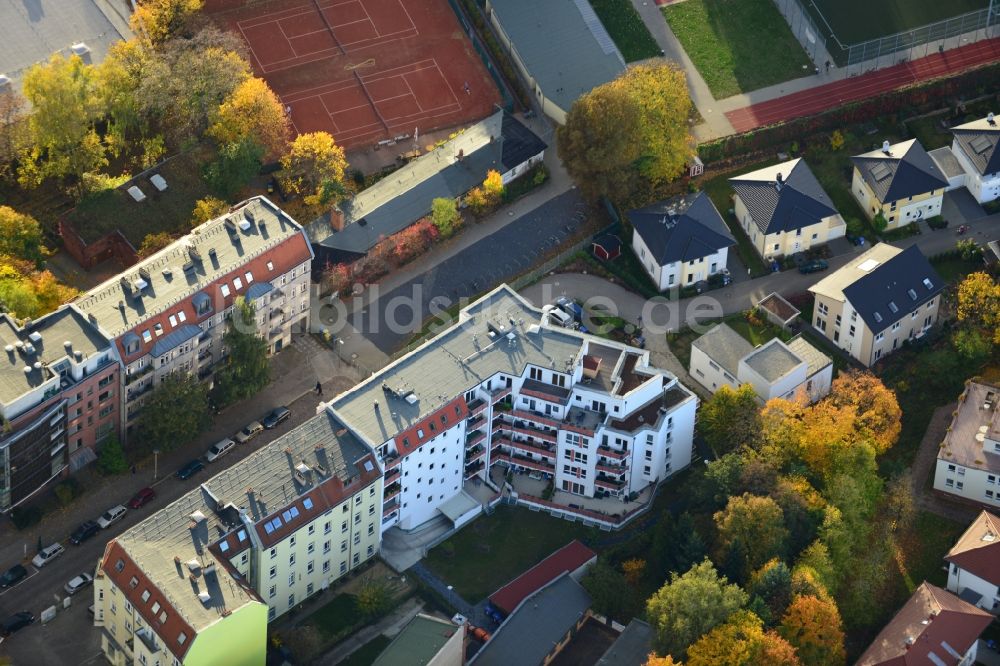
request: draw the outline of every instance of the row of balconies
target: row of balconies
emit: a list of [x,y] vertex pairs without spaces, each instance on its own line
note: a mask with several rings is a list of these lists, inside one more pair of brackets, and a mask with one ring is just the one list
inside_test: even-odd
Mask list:
[[510,464],[548,473],[555,474],[555,469],[554,464],[552,464],[537,460],[529,459],[523,456],[504,452],[500,452],[494,456],[494,460],[500,462],[506,462]]

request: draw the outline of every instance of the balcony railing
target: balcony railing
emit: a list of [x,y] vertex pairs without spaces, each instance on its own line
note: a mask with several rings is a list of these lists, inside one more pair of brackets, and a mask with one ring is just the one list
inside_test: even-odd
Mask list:
[[628,469],[623,465],[614,465],[607,463],[598,462],[596,465],[596,471],[614,475],[623,475]]
[[554,474],[555,468],[553,464],[545,463],[541,461],[532,460],[521,456],[504,453],[498,453],[495,460],[506,462],[510,464],[548,473]]
[[511,393],[511,387],[506,387],[490,392],[490,400],[491,404],[495,404],[506,397]]
[[507,440],[506,445],[512,448],[538,455],[542,455],[555,458],[557,454],[556,448],[547,448],[540,446],[514,440]]
[[396,454],[388,456],[383,460],[384,466],[387,471],[388,469],[398,467],[401,461],[400,456]]
[[526,420],[545,425],[558,429],[563,425],[562,422],[550,416],[537,413],[529,410],[519,409],[513,409],[509,414],[513,417]]
[[468,449],[480,444],[485,440],[486,436],[485,432],[479,431],[475,431],[467,436],[466,447]]
[[390,484],[394,481],[398,480],[400,476],[400,468],[398,466],[394,468],[386,471],[384,481],[386,484]]
[[400,505],[398,499],[393,499],[390,503],[386,504],[383,509],[383,518],[384,518],[395,512],[399,511]]
[[139,370],[135,372],[130,373],[126,375],[125,384],[127,386],[141,378],[153,370],[153,365],[150,363]]
[[468,479],[475,475],[481,471],[485,468],[485,463],[481,460],[477,460],[472,464],[466,466],[464,475],[464,479]]
[[401,484],[397,482],[389,485],[385,488],[384,493],[384,501],[388,501],[401,493]]
[[595,485],[612,490],[621,490],[625,485],[623,481],[605,477],[598,477],[595,481]]
[[557,442],[557,437],[556,433],[544,431],[526,426],[508,426],[507,429],[520,435],[536,438],[549,443],[554,444]]
[[467,404],[469,412],[469,419],[480,414],[485,411],[487,404],[483,399],[478,398]]
[[600,446],[597,450],[599,455],[618,460],[625,460],[628,456],[628,452],[620,451],[604,446]]
[[483,457],[485,453],[485,447],[479,446],[471,449],[466,452],[466,463],[470,463]]

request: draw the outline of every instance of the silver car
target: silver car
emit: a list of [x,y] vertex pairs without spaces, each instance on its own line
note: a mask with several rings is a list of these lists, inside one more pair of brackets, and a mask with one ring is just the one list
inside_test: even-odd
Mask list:
[[87,573],[81,573],[69,581],[64,587],[65,592],[69,595],[73,595],[93,583],[93,576]]

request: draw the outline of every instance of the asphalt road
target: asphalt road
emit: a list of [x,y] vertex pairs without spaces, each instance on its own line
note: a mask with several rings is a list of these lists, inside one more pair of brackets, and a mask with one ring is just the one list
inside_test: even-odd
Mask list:
[[[585,219],[588,208],[576,190],[570,190],[555,197],[414,279],[380,296],[376,303],[348,316],[350,324],[385,353],[391,354],[408,341],[421,327],[423,321],[432,314],[443,310],[460,299],[469,299],[528,270],[540,262],[541,257],[564,244],[567,238],[576,232]],[[436,299],[434,313],[430,308],[431,299]]]

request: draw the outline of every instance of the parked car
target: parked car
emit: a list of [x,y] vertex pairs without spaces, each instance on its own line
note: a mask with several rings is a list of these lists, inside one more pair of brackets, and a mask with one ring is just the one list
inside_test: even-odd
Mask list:
[[815,259],[805,263],[798,267],[799,272],[803,274],[807,274],[822,271],[828,269],[828,264],[825,260],[819,259]]
[[195,474],[205,468],[204,465],[200,460],[195,459],[190,461],[177,471],[174,476],[181,480],[187,480]]
[[210,463],[214,462],[223,456],[235,447],[235,443],[232,439],[226,438],[211,446],[205,455],[205,460]]
[[97,522],[101,529],[106,529],[112,524],[123,518],[127,510],[125,506],[121,505],[116,505],[108,510],[97,519]]
[[261,421],[265,429],[272,429],[290,417],[291,412],[287,407],[283,406],[276,408]]
[[245,444],[263,431],[265,427],[258,421],[253,421],[244,427],[240,432],[235,435],[235,440],[240,444]]
[[41,568],[59,556],[64,552],[64,547],[58,542],[50,545],[42,549],[32,560],[32,564],[37,568]]
[[583,309],[577,302],[565,297],[561,297],[556,301],[556,305],[575,319],[578,323],[582,323]]
[[138,509],[153,500],[156,496],[155,491],[149,487],[145,487],[137,492],[128,502],[128,507],[132,509]]
[[81,573],[69,581],[64,587],[65,592],[69,595],[74,595],[85,587],[92,584],[94,579],[92,575],[87,573]]
[[79,545],[84,541],[92,537],[100,530],[100,526],[95,521],[89,520],[80,524],[71,534],[69,538],[70,544]]
[[562,309],[553,305],[543,307],[543,313],[548,314],[551,322],[557,325],[568,328],[573,328],[576,323],[573,317]]
[[6,619],[5,619],[0,627],[0,634],[5,637],[9,636],[34,622],[35,617],[31,612],[25,611],[15,613]]
[[28,572],[23,565],[16,564],[0,575],[0,588],[4,588],[11,587],[26,577]]

